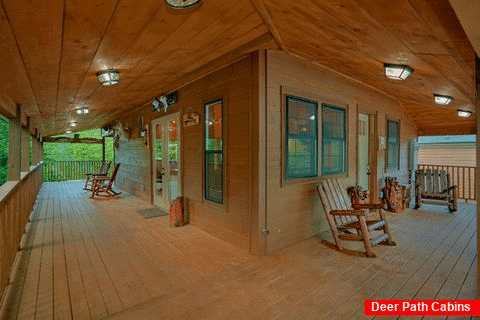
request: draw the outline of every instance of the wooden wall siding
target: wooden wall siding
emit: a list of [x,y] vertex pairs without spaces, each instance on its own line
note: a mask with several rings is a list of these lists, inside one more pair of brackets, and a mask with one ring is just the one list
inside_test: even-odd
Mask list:
[[[252,106],[251,94],[252,70],[252,57],[248,56],[233,64],[213,73],[178,90],[178,103],[166,112],[161,111],[153,113],[150,106],[141,109],[126,118],[125,123],[132,128],[134,135],[137,131],[136,125],[138,117],[145,116],[145,124],[164,115],[180,111],[181,113],[194,111],[200,114],[200,124],[182,128],[182,177],[183,194],[186,199],[186,209],[191,223],[246,251],[250,251],[251,199],[251,191],[252,183],[249,175],[252,170],[251,120]],[[224,98],[224,151],[226,170],[226,182],[224,188],[225,205],[219,206],[203,201],[203,142],[204,104],[219,98]],[[116,152],[116,161],[122,163],[119,173],[119,187],[146,200],[151,201],[151,151],[146,150],[141,140],[135,139],[128,141],[121,139],[120,147]],[[142,184],[147,188],[143,193],[139,189]]]
[[266,174],[267,180],[267,194],[266,207],[268,228],[270,232],[266,251],[270,252],[328,229],[319,201],[314,188],[319,179],[306,183],[287,182],[282,185],[282,145],[284,137],[282,133],[283,121],[282,114],[283,94],[288,93],[344,107],[348,106],[347,117],[347,129],[348,163],[346,179],[347,185],[354,185],[356,181],[357,107],[376,113],[379,134],[386,135],[386,118],[400,119],[401,156],[400,161],[400,170],[385,172],[385,151],[378,151],[377,156],[377,187],[382,188],[384,174],[397,176],[403,184],[408,181],[408,147],[410,139],[416,137],[416,130],[397,101],[389,96],[329,70],[299,59],[283,52],[271,50],[267,52],[267,166]]
[[446,145],[432,145],[420,144],[418,155],[418,164],[432,164],[456,166],[463,166],[476,167],[476,147],[474,143],[472,144]]
[[[151,153],[146,147],[143,138],[134,137],[129,142],[123,137],[121,137],[119,147],[119,149],[115,149],[115,162],[120,163],[121,165],[117,174],[116,181],[116,186],[137,197],[149,203],[151,202],[151,188],[152,186],[150,173]],[[134,126],[129,128],[135,133],[138,132]]]
[[0,306],[3,299],[6,288],[10,281],[10,272],[20,245],[23,235],[43,181],[42,172],[43,163],[39,163],[28,172],[23,172],[20,181],[9,181],[0,188]]

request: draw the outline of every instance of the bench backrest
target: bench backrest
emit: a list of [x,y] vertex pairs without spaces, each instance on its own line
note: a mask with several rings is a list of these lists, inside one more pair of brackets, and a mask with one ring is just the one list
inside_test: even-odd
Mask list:
[[446,190],[450,185],[450,174],[443,170],[434,170],[428,169],[426,170],[420,170],[416,171],[416,183],[419,187],[421,193],[434,194],[440,194]]
[[[350,196],[349,198],[346,188],[340,180],[336,178],[328,178],[321,181],[317,187],[317,191],[320,197],[325,213],[328,215],[329,212],[333,210],[350,210],[352,209]],[[352,216],[335,216],[335,224],[339,227],[346,224],[350,223],[357,220]]]

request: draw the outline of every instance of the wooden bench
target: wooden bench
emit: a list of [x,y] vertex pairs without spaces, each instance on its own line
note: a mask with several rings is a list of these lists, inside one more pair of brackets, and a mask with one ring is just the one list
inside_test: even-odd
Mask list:
[[451,185],[450,174],[442,170],[432,170],[428,169],[426,170],[417,170],[415,173],[415,179],[416,183],[415,188],[415,208],[419,209],[422,203],[444,205],[448,206],[450,212],[454,212],[457,211],[457,185]]
[[[327,178],[320,183],[316,188],[323,206],[325,214],[338,250],[343,250],[343,246],[341,240],[356,241],[363,241],[367,257],[375,257],[372,247],[378,244],[396,245],[391,235],[382,204],[354,204],[353,206],[344,186],[337,178]],[[379,218],[371,219],[370,210],[378,211]]]

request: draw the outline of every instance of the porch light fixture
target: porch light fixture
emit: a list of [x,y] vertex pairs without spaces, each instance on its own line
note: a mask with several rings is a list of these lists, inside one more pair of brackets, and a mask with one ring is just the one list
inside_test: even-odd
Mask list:
[[434,94],[434,99],[436,104],[443,105],[448,105],[453,101],[453,97],[449,96],[443,95]]
[[190,8],[200,4],[200,0],[165,0],[166,4],[170,7],[176,9],[181,9]]
[[100,83],[105,86],[113,85],[118,83],[120,79],[118,70],[110,69],[106,69],[108,70],[102,70],[97,73],[97,77]]
[[389,64],[385,63],[384,66],[385,74],[387,78],[398,80],[406,80],[407,78],[414,70],[410,67],[406,65],[394,64]]
[[82,114],[81,115],[89,113],[89,109],[85,107],[80,108],[76,109],[76,113],[78,114]]
[[469,118],[472,114],[472,112],[470,111],[463,110],[457,109],[457,115],[462,118]]

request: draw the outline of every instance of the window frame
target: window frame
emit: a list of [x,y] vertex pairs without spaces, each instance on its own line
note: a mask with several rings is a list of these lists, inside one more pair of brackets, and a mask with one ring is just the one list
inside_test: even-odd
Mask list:
[[[386,143],[385,148],[386,146],[385,155],[385,165],[386,171],[396,171],[400,170],[400,143],[401,129],[400,124],[401,126],[400,120],[388,118],[386,120]],[[396,149],[397,151],[396,162],[393,166],[389,166],[389,147],[390,123],[396,123],[397,125],[397,137],[396,135],[397,141],[397,145]]]
[[[321,160],[321,168],[320,173],[322,177],[333,176],[343,176],[347,175],[348,171],[348,107],[341,107],[333,104],[327,103],[322,103],[321,106],[322,110],[321,111],[322,116],[321,119],[322,123],[321,124],[322,135],[321,138],[321,152],[320,156]],[[343,157],[343,172],[325,172],[324,168],[325,160],[324,158],[325,154],[325,148],[324,119],[325,121],[324,112],[325,108],[335,109],[343,112],[344,126],[343,125],[344,138],[342,139],[344,144]]]
[[[225,135],[225,100],[222,96],[221,98],[212,99],[204,102],[203,105],[203,113],[204,117],[203,126],[203,140],[202,138],[203,146],[202,145],[203,153],[203,159],[202,163],[203,167],[203,200],[207,203],[219,207],[224,207],[226,204],[226,165],[225,156],[226,142]],[[217,103],[221,103],[222,129],[222,148],[220,153],[218,150],[206,150],[207,145],[206,141],[207,137],[207,128],[206,124],[207,118],[207,106],[215,105]],[[207,168],[207,154],[221,154],[222,158],[222,177],[221,181],[222,189],[222,198],[221,202],[214,199],[209,198],[207,195],[207,185],[208,181]]]
[[[290,94],[284,94],[284,111],[285,115],[283,118],[283,123],[285,128],[284,135],[284,142],[283,140],[284,148],[282,151],[282,156],[284,160],[284,166],[283,175],[284,181],[289,182],[294,182],[311,181],[311,180],[319,177],[319,131],[318,126],[319,122],[318,118],[319,114],[318,110],[318,101],[316,100],[300,97],[298,95]],[[288,174],[288,155],[289,147],[288,149],[289,131],[288,103],[289,99],[300,102],[305,102],[314,105],[315,111],[315,131],[314,135],[315,139],[314,143],[316,156],[315,159],[315,171],[314,175],[308,176],[297,176]]]

